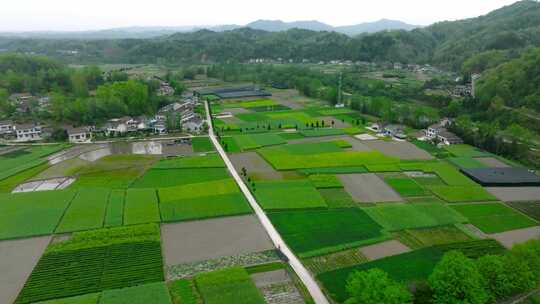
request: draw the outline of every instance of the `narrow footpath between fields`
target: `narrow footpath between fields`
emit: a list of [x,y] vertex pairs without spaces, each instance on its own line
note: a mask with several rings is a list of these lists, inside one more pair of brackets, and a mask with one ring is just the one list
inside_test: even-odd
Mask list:
[[310,273],[288,247],[252,194],[234,167],[228,156],[219,143],[215,135],[210,114],[209,104],[205,100],[205,105],[208,127],[209,137],[224,161],[229,171],[255,212],[259,220],[265,229],[274,244],[288,259],[289,264],[296,273],[306,287],[316,304],[328,304],[329,302]]

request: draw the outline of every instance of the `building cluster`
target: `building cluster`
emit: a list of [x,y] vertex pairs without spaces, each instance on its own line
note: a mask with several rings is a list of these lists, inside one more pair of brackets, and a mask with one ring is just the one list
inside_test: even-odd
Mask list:
[[[99,134],[105,136],[120,136],[135,132],[144,132],[162,135],[168,133],[171,125],[176,129],[181,129],[188,132],[199,133],[204,131],[204,121],[200,115],[195,112],[195,108],[198,103],[198,97],[191,94],[185,94],[180,101],[165,106],[158,111],[155,116],[149,117],[144,116],[136,117],[122,117],[110,119],[102,127],[88,126],[67,126],[61,127],[66,131],[69,141],[73,143],[79,143],[90,142],[95,134]],[[35,123],[18,124],[11,121],[0,121],[0,137],[15,142],[29,142],[38,141],[51,137],[53,129],[47,125],[35,122]],[[26,96],[20,100],[27,101]]]
[[41,109],[47,109],[50,105],[50,98],[47,96],[35,96],[30,93],[17,93],[13,94],[9,97],[9,101],[14,105],[17,112],[22,113],[29,113],[31,109],[35,106],[39,107]]
[[463,140],[452,132],[448,131],[447,127],[452,123],[449,119],[445,118],[438,123],[430,126],[424,131],[426,139],[432,141],[445,144],[445,145],[462,144]]
[[405,130],[405,125],[395,124],[373,123],[370,128],[371,130],[376,132],[384,136],[392,137],[397,139],[400,140],[405,140],[407,137]]

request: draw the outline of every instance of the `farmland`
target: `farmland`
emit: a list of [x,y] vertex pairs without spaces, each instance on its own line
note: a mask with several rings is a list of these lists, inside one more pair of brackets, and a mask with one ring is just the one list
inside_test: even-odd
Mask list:
[[263,208],[267,210],[301,209],[312,208],[325,208],[327,206],[323,198],[320,194],[310,182],[306,180],[293,180],[291,181],[271,181],[257,182],[255,194]]
[[302,257],[313,256],[328,252],[333,252],[352,247],[385,237],[380,230],[383,229],[364,212],[358,209],[344,209],[342,210],[314,211],[298,211],[271,213],[269,214],[270,218],[280,233],[291,247],[296,252]]
[[161,252],[161,246],[154,240],[159,239],[159,231],[156,226],[134,226],[130,228],[113,228],[87,232],[75,233],[71,240],[54,244],[49,247],[36,266],[18,297],[17,303],[29,303],[58,298],[67,297],[102,291],[102,290],[126,287],[148,282],[154,282],[163,280]]
[[501,232],[534,226],[539,224],[534,220],[529,218],[500,203],[488,203],[484,204],[464,204],[451,206],[451,207],[469,219],[469,221],[486,233],[494,233]]
[[[0,251],[9,253],[21,248],[28,251],[3,263],[26,261],[26,267],[7,266],[8,274],[18,285],[7,290],[14,303],[67,303],[98,304],[149,303],[167,304],[190,303],[272,303],[282,297],[292,303],[312,303],[309,293],[281,255],[220,155],[207,135],[204,133],[171,141],[162,148],[173,152],[135,155],[127,138],[129,150],[98,152],[96,158],[74,154],[58,163],[47,163],[47,155],[63,149],[61,145],[24,147],[0,156],[0,163],[10,175],[0,180]],[[461,169],[508,165],[512,163],[467,145],[439,147],[423,142],[394,140],[366,129],[367,123],[377,119],[347,108],[333,108],[313,99],[284,98],[283,91],[276,89],[277,98],[225,101],[213,100],[217,138],[250,192],[287,245],[301,261],[329,298],[340,304],[349,298],[344,285],[352,272],[378,268],[387,272],[391,278],[407,284],[426,279],[446,252],[458,249],[474,260],[486,254],[500,254],[517,242],[524,242],[538,234],[538,208],[534,201],[500,203],[491,192],[507,194],[516,189],[485,189],[462,173]],[[53,177],[69,177],[76,181],[64,190],[7,193],[22,183]],[[76,146],[68,151],[89,149]]]
[[258,291],[248,274],[243,268],[232,268],[199,275],[195,277],[195,281],[198,288],[205,303],[212,304],[226,304],[230,303],[263,304],[265,302],[262,296]]

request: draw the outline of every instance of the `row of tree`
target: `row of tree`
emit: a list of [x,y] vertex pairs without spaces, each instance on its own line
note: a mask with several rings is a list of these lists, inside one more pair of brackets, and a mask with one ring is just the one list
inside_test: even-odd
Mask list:
[[540,241],[530,241],[526,243],[517,245],[504,255],[486,255],[475,260],[467,257],[459,251],[451,251],[445,254],[433,270],[426,283],[417,283],[414,296],[405,285],[390,278],[387,273],[379,269],[373,269],[366,271],[352,273],[348,279],[346,287],[350,297],[346,304],[405,304],[409,303],[422,304],[428,303],[439,304],[465,303],[470,304],[480,304],[493,303],[536,288],[540,285]]
[[[76,69],[68,67],[60,63],[44,57],[10,54],[0,56],[0,118],[9,118],[17,120],[51,120],[56,123],[89,124],[95,124],[114,117],[148,115],[154,114],[159,108],[169,102],[166,98],[158,97],[156,93],[160,85],[159,80],[129,80],[127,73],[116,71],[105,74],[98,67],[93,66]],[[9,98],[12,93],[30,93],[35,96],[49,96],[50,107],[39,107],[37,100],[32,100],[28,112],[18,112],[16,104]],[[182,83],[178,81],[178,86],[182,92]]]

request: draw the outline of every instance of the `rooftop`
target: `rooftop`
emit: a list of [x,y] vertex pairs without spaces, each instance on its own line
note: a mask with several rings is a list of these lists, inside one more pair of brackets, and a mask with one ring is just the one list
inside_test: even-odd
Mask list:
[[495,187],[508,186],[540,186],[540,176],[537,175],[524,168],[477,168],[473,169],[462,169],[461,171],[466,175],[483,186],[491,186]]

